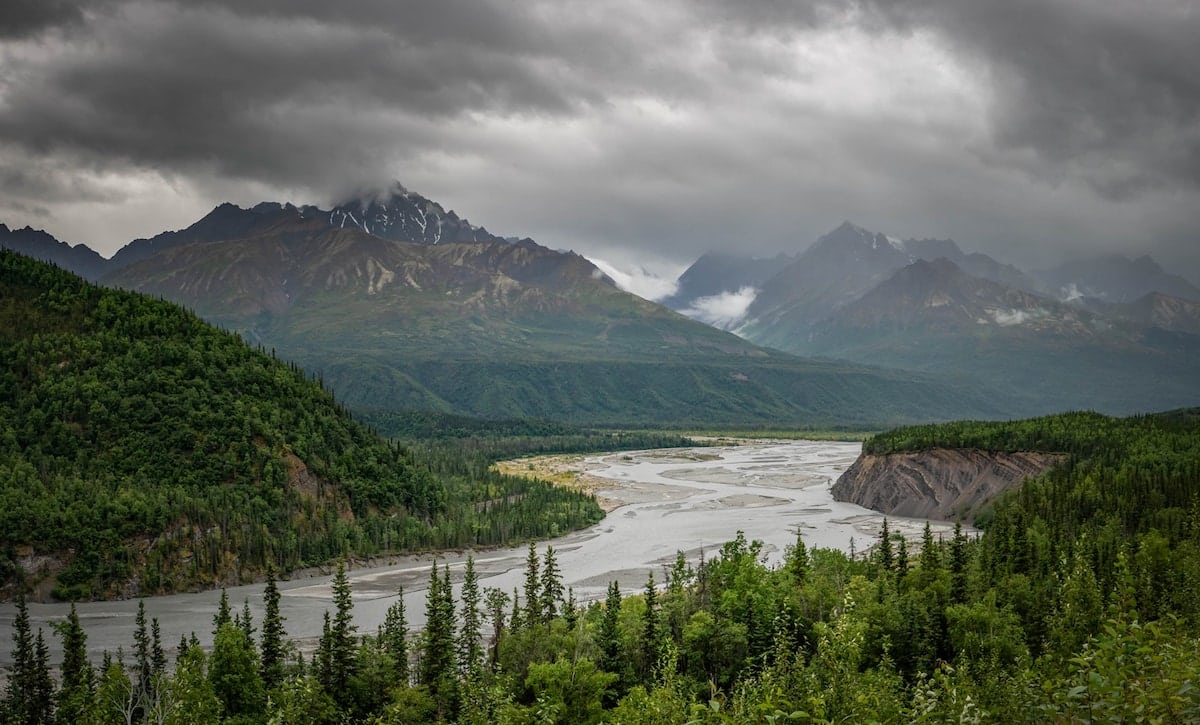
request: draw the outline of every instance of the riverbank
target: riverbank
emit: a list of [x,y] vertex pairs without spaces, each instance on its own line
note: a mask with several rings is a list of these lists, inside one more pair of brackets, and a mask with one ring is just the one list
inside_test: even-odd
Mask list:
[[[602,598],[609,581],[617,581],[626,593],[640,589],[651,570],[658,576],[681,550],[691,563],[714,555],[741,530],[748,539],[761,539],[768,562],[777,565],[800,529],[808,546],[864,552],[876,539],[883,515],[855,505],[833,501],[829,489],[835,479],[857,459],[861,446],[849,443],[775,440],[736,446],[654,450],[579,457],[597,496],[620,504],[599,524],[537,545],[543,553],[547,544],[554,546],[564,580],[580,601]],[[402,585],[410,624],[414,629],[424,624],[425,592],[432,564],[450,565],[452,578],[459,579],[468,552],[441,552],[400,557],[383,566],[351,568],[349,574],[354,600],[354,622],[361,634],[375,632]],[[205,645],[211,640],[211,619],[221,592],[213,591],[147,598],[147,615],[158,618],[164,642],[172,644],[193,631]],[[328,575],[281,582],[281,608],[289,638],[306,642],[321,634],[324,611],[333,609]],[[77,606],[88,635],[88,649],[93,662],[98,662],[102,651],[130,650],[137,606],[136,600],[83,603]],[[472,552],[482,585],[509,592],[522,585],[527,545]],[[50,637],[50,624],[66,616],[68,604],[36,602],[29,607],[34,629],[41,627]],[[227,595],[236,608],[246,600],[256,621],[262,617],[262,585],[231,587]],[[0,665],[10,661],[12,604],[0,605]],[[918,535],[925,521],[888,517],[893,531]],[[934,524],[935,535],[953,529],[949,523]],[[51,656],[57,659],[61,650],[51,636]]]

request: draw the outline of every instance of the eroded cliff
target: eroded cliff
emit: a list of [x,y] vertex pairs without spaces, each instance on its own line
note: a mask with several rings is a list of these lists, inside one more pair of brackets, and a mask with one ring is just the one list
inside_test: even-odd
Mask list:
[[892,515],[911,517],[971,521],[983,504],[1027,479],[1045,472],[1065,459],[1065,455],[1027,452],[1006,453],[966,449],[932,449],[927,451],[878,455],[863,454],[837,481],[832,488],[834,498]]

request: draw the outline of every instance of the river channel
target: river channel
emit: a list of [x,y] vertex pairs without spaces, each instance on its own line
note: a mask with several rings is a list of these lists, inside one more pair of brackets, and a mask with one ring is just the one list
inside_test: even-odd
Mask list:
[[[609,581],[618,580],[624,593],[639,591],[651,570],[661,582],[662,569],[682,550],[691,562],[714,555],[741,530],[750,539],[761,539],[769,562],[778,563],[800,528],[807,546],[863,551],[875,541],[883,516],[853,504],[834,502],[830,485],[857,457],[862,447],[858,443],[761,440],[738,446],[655,450],[597,455],[584,461],[591,475],[611,480],[612,486],[596,493],[620,505],[598,524],[551,541],[565,580],[581,602],[602,598]],[[410,627],[417,628],[423,624],[426,586],[433,555],[394,558],[388,565],[355,568],[349,572],[354,602],[354,618],[360,633],[375,632],[402,585]],[[147,616],[158,618],[165,644],[172,649],[182,636],[194,632],[207,646],[220,592],[203,592],[147,598]],[[324,611],[332,609],[329,575],[280,582],[282,610],[288,635],[306,649],[320,636]],[[94,664],[104,650],[131,649],[137,601],[114,601],[77,604]],[[508,592],[522,585],[527,546],[474,552],[481,587],[496,587]],[[32,626],[45,628],[53,661],[60,657],[61,645],[51,633],[49,623],[64,618],[69,606],[58,603],[29,603]],[[0,604],[0,666],[11,664],[13,604]],[[262,584],[229,588],[230,601],[238,609],[247,598],[257,622],[262,612]],[[914,539],[925,520],[889,518],[891,529]],[[460,578],[466,553],[437,554],[439,564],[449,563],[454,577]],[[936,534],[953,528],[945,522],[931,522]]]

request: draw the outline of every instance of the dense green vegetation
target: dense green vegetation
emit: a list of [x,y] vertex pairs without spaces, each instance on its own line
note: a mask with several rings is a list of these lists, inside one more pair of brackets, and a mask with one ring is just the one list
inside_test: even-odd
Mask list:
[[489,473],[483,452],[461,455],[456,463],[415,459],[411,451],[378,438],[296,367],[274,359],[171,304],[141,295],[99,288],[54,267],[0,251],[0,558],[0,586],[43,584],[62,598],[100,597],[129,592],[156,593],[254,578],[271,566],[284,571],[345,556],[369,556],[386,552],[510,542],[555,534],[595,522],[602,514],[592,499],[539,483]]
[[542,438],[552,436],[586,435],[588,430],[561,423],[523,419],[488,419],[430,411],[398,411],[375,409],[361,409],[356,411],[356,417],[386,437],[399,439],[424,441],[453,439]]
[[739,536],[707,560],[689,564],[683,557],[649,576],[640,594],[610,586],[606,600],[582,606],[563,585],[553,550],[530,550],[520,593],[481,588],[471,565],[461,575],[461,596],[454,600],[450,567],[431,567],[425,626],[412,636],[401,604],[394,605],[378,633],[356,633],[348,623],[352,597],[342,571],[335,580],[335,611],[311,659],[291,653],[280,666],[277,633],[257,644],[249,615],[218,612],[212,653],[186,642],[171,673],[142,615],[130,662],[109,659],[95,672],[80,657],[82,634],[75,619],[60,626],[65,661],[57,696],[46,666],[46,643],[19,608],[14,627],[15,661],[6,699],[13,723],[46,722],[55,708],[72,722],[197,722],[235,722],[515,723],[1200,722],[1200,476],[1200,419],[1193,410],[1121,420],[1081,413],[1006,424],[969,423],[889,432],[868,443],[874,452],[963,444],[999,450],[1041,448],[1071,452],[1063,467],[996,502],[994,519],[978,540],[963,535],[910,542],[890,534],[886,523],[866,555],[807,549],[800,538],[778,567],[766,567],[761,545]]
[[[280,342],[279,353],[323,374],[325,382],[355,411],[379,408],[434,410],[492,419],[516,416],[594,427],[700,429],[753,427],[770,420],[770,426],[871,429],[914,422],[971,416],[998,417],[1013,414],[1006,401],[980,385],[917,373],[784,356],[762,359],[751,357],[691,358],[666,353],[659,359],[554,358],[533,345],[520,358],[426,358],[419,356],[348,354],[331,361],[331,353]],[[339,343],[329,343],[329,351],[343,351]]]
[[1194,722],[1200,715],[1196,627],[1174,613],[1147,618],[1141,580],[1162,584],[1138,563],[1138,553],[1120,557],[1114,590],[1101,592],[1087,563],[1075,557],[1045,583],[1053,589],[1040,628],[1026,626],[1027,587],[1009,590],[986,573],[981,546],[959,534],[947,542],[926,537],[920,552],[910,558],[905,542],[888,537],[886,526],[870,555],[854,558],[829,550],[807,551],[799,540],[778,569],[764,566],[760,544],[740,537],[694,567],[681,556],[636,594],[611,585],[606,600],[581,606],[563,586],[551,547],[541,556],[531,547],[520,597],[481,587],[469,559],[456,602],[449,567],[431,566],[424,627],[413,636],[400,598],[376,632],[359,635],[351,622],[353,599],[343,568],[334,581],[334,608],[315,652],[306,659],[292,645],[279,649],[278,618],[268,601],[260,638],[248,612],[232,614],[225,601],[214,617],[214,647],[207,653],[193,640],[181,642],[171,669],[155,628],[140,613],[130,657],[105,658],[97,670],[83,658],[86,636],[74,615],[59,626],[64,662],[57,689],[49,671],[44,634],[34,634],[22,602],[14,622],[15,663],[4,702],[8,723],[239,722],[516,723],[1147,722]]
[[[1200,594],[1200,554],[1194,542],[1200,522],[1200,409],[1189,409],[1117,419],[1091,413],[1074,413],[1006,423],[969,422],[902,429],[875,436],[863,448],[875,453],[938,447],[967,447],[1004,451],[1027,450],[1067,452],[1067,462],[1001,500],[979,523],[988,527],[981,554],[990,572],[997,577],[1022,576],[1035,582],[1050,575],[1065,561],[1080,559],[1088,564],[1100,592],[1111,591],[1117,582],[1118,561],[1123,550],[1153,572],[1136,580],[1143,592],[1142,613],[1155,618],[1173,612],[1195,618]],[[1047,592],[1031,590],[1034,598]]]

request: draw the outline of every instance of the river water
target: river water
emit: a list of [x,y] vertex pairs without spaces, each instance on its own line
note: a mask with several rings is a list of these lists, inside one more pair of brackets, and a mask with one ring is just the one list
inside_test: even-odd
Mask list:
[[[612,480],[612,487],[597,494],[622,504],[597,525],[551,541],[565,580],[580,602],[603,598],[608,582],[618,580],[624,593],[639,592],[651,570],[661,582],[664,567],[682,550],[691,562],[714,555],[741,530],[748,538],[761,540],[769,562],[778,563],[800,528],[807,546],[863,551],[876,540],[883,516],[853,504],[834,502],[828,489],[859,454],[858,443],[765,440],[731,447],[655,450],[598,455],[586,460],[590,474]],[[408,621],[414,629],[424,624],[425,594],[433,555],[394,558],[388,565],[356,568],[349,572],[354,602],[354,619],[360,633],[374,633],[403,585]],[[324,612],[332,609],[329,575],[280,582],[281,609],[289,636],[307,650],[321,633]],[[147,598],[147,617],[158,617],[165,646],[173,649],[182,635],[194,633],[208,645],[220,592],[205,592]],[[115,601],[77,604],[94,664],[104,651],[131,650],[137,601]],[[527,546],[475,552],[475,563],[482,587],[497,587],[509,593],[522,585]],[[29,603],[32,626],[45,628],[53,660],[61,656],[61,645],[50,631],[50,623],[65,618],[69,605],[54,603]],[[228,593],[235,611],[248,599],[256,621],[262,617],[262,584],[229,588]],[[11,664],[13,604],[0,604],[0,665]],[[891,530],[915,539],[925,520],[889,518]],[[438,565],[450,564],[453,578],[460,580],[466,553],[437,554]],[[931,522],[935,535],[952,529],[951,523]]]

